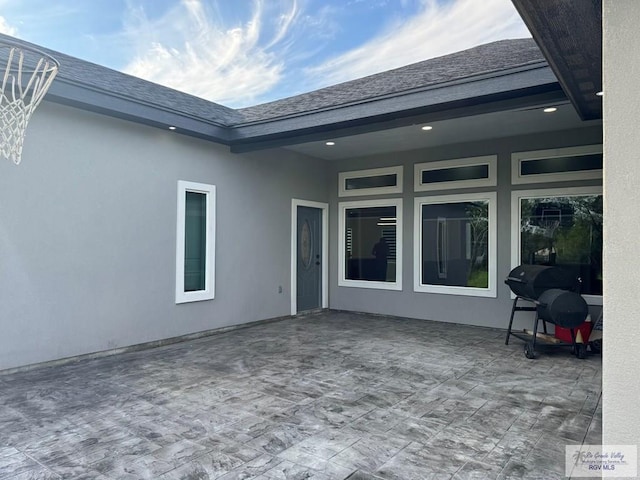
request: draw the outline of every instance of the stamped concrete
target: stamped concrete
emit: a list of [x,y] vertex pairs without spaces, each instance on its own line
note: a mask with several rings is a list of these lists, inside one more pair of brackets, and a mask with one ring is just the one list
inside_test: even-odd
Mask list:
[[504,331],[424,321],[337,312],[331,312],[244,328],[166,347],[0,376],[0,479],[250,479],[489,479],[564,478],[564,445],[579,443],[601,444],[601,359],[596,355],[580,361],[563,348],[540,352],[538,360],[526,360],[520,342],[504,345]]

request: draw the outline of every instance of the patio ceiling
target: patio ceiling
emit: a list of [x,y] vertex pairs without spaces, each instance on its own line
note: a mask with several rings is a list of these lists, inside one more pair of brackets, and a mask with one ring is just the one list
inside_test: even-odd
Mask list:
[[581,0],[577,1],[557,0],[511,0],[535,39],[566,94],[573,104],[583,120],[602,119],[602,100],[594,94],[602,90],[602,0]]
[[[465,117],[420,122],[406,126],[340,137],[340,132],[333,132],[335,136],[327,135],[324,139],[284,147],[290,150],[314,157],[329,160],[338,160],[356,157],[435,147],[451,144],[462,143],[512,136],[567,130],[601,124],[601,120],[582,121],[571,104],[566,100],[559,102],[550,102],[523,108],[485,113]],[[559,109],[553,113],[543,113],[543,107],[554,106]],[[420,128],[425,125],[433,126],[431,130],[425,131]],[[335,141],[335,146],[327,146],[325,141]]]

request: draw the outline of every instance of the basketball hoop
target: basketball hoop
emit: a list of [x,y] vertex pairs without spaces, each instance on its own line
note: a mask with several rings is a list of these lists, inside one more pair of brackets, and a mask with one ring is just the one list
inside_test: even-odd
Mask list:
[[556,230],[561,224],[561,217],[559,212],[552,212],[552,214],[545,215],[544,212],[539,223],[540,226],[544,231],[543,235],[548,238],[553,238]]
[[0,154],[6,158],[12,160],[16,165],[20,163],[25,133],[29,121],[34,111],[41,101],[52,83],[59,69],[59,63],[51,56],[36,49],[20,45],[13,45],[0,41],[0,73],[1,77],[0,94]]

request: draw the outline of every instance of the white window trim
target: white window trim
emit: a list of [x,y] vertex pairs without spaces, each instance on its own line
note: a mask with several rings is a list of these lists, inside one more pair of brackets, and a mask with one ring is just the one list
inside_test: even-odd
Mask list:
[[[395,166],[393,167],[388,167],[355,171],[339,172],[338,177],[339,177],[338,194],[340,197],[359,196],[373,195],[392,194],[398,194],[403,192],[403,166]],[[346,180],[356,178],[373,177],[387,175],[396,174],[397,182],[395,186],[367,188],[352,190],[346,190]]]
[[[520,253],[521,232],[520,227],[521,222],[520,211],[520,200],[523,198],[541,198],[559,196],[565,197],[589,195],[600,195],[604,192],[601,186],[587,186],[581,187],[523,190],[517,190],[512,192],[511,201],[511,269],[519,266],[521,262]],[[603,297],[596,295],[582,295],[586,302],[591,305],[602,305]],[[511,293],[511,299],[515,298],[515,294]]]
[[601,169],[586,171],[563,172],[527,175],[521,176],[521,164],[528,160],[549,159],[561,157],[585,155],[603,153],[603,149],[602,145],[586,145],[553,149],[519,152],[512,152],[511,160],[512,184],[516,185],[523,184],[548,183],[552,182],[584,180],[602,179],[603,175],[603,170]]
[[[368,200],[348,202],[340,202],[338,206],[339,213],[338,250],[339,273],[338,280],[338,286],[350,287],[402,291],[402,264],[403,238],[402,207],[403,203],[402,199],[395,199],[384,199]],[[396,210],[396,282],[390,282],[355,280],[345,279],[345,263],[346,233],[345,228],[346,210],[352,208],[382,207],[380,206],[395,206]]]
[[[497,155],[482,156],[463,158],[440,161],[415,164],[414,169],[414,191],[417,192],[443,190],[463,188],[491,187],[497,185]],[[488,178],[482,179],[459,180],[455,181],[422,184],[422,172],[432,170],[448,169],[459,167],[476,166],[479,165],[488,165]]]
[[[184,181],[178,181],[177,202],[176,258],[176,304],[214,299],[215,290],[215,204],[215,186],[206,184]],[[185,218],[186,192],[194,192],[206,194],[206,258],[205,289],[200,291],[184,292]]]
[[[414,201],[414,259],[416,259],[414,269],[414,292],[472,296],[497,298],[497,195],[494,191],[484,193],[476,193],[420,197],[416,197]],[[422,205],[427,205],[449,203],[459,203],[471,201],[483,201],[487,201],[489,218],[488,233],[488,253],[489,257],[488,280],[488,288],[466,287],[422,284],[422,216],[421,209]]]

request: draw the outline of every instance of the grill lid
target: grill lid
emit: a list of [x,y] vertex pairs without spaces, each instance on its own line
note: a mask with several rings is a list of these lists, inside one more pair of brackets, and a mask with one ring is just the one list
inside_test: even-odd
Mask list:
[[588,306],[585,300],[577,293],[564,290],[555,289],[551,289],[542,293],[539,298],[537,308],[539,317],[543,320],[565,328],[576,328],[585,321],[588,314]]
[[523,264],[513,269],[509,274],[505,282],[509,286],[513,293],[521,297],[537,300],[544,291],[551,289],[558,289],[575,291],[579,291],[579,279],[567,270],[560,267],[537,265],[529,265]]

